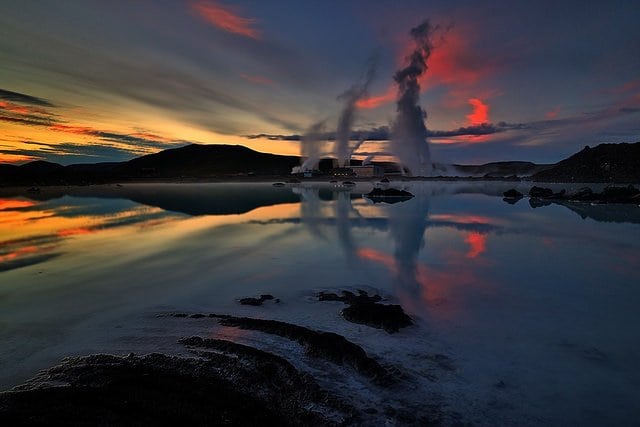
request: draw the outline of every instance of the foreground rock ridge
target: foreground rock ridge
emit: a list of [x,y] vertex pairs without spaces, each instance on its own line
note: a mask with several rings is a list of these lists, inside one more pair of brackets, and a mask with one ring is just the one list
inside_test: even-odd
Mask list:
[[[376,425],[387,423],[395,425],[449,425],[458,416],[450,411],[447,416],[436,402],[425,404],[422,398],[412,404],[400,400],[377,408],[367,401],[367,392],[383,399],[407,388],[413,388],[411,375],[367,352],[363,347],[336,333],[318,330],[277,320],[212,313],[159,313],[158,318],[173,318],[180,324],[205,326],[218,324],[223,328],[248,330],[256,336],[250,341],[274,335],[281,343],[289,342],[303,350],[305,363],[287,346],[275,352],[226,339],[196,335],[181,337],[177,343],[193,356],[157,354],[118,356],[102,354],[68,358],[18,387],[0,394],[0,425],[49,425],[53,422],[69,425],[120,425],[179,424],[212,425]],[[324,291],[316,296],[318,301],[338,301],[361,313],[343,314],[345,320],[394,332],[413,323],[400,306],[381,304],[382,296],[342,291],[340,295]],[[320,383],[315,375],[301,368],[311,362],[311,372],[326,365],[335,366],[341,381],[356,382],[365,393],[360,397],[332,390],[334,383],[324,378]],[[425,358],[436,371],[448,372],[456,369],[445,355],[427,354]],[[247,310],[257,310],[261,302],[274,300],[270,294],[249,300]]]

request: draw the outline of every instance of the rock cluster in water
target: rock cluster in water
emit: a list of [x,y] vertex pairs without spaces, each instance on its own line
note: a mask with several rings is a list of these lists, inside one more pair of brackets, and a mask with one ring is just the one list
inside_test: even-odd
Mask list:
[[[534,186],[529,190],[530,204],[534,207],[543,206],[552,202],[585,202],[601,204],[611,203],[632,204],[640,204],[640,191],[632,185],[626,186],[608,186],[601,192],[594,192],[590,187],[584,187],[570,193],[563,189],[559,192],[555,192],[549,188]],[[505,201],[509,203],[515,203],[523,197],[522,193],[514,189],[511,189],[503,193]]]
[[318,295],[318,301],[341,301],[349,306],[342,310],[343,317],[350,322],[362,324],[377,328],[382,329],[389,333],[398,332],[400,328],[406,327],[412,325],[413,321],[404,311],[400,305],[386,304],[379,304],[382,299],[379,295],[369,296],[366,292],[359,290],[357,295],[349,291],[342,291],[342,295],[326,292],[320,292]]

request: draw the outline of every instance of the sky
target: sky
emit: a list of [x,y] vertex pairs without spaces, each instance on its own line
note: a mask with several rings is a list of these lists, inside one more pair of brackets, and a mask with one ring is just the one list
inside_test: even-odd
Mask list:
[[347,0],[343,1],[93,0],[40,1],[4,0],[0,4],[0,163],[19,164],[34,160],[46,160],[65,164],[128,160],[133,157],[189,144],[240,144],[262,152],[300,155],[300,138],[321,122],[326,139],[335,136],[347,91],[362,84],[366,74],[374,70],[363,97],[358,99],[352,120],[353,143],[365,138],[353,156],[384,158],[396,115],[397,88],[392,76],[406,64],[413,45],[408,32],[428,18],[433,28],[433,49],[421,78],[419,104],[424,111],[433,161],[463,164],[505,160],[526,160],[541,163],[554,163],[587,146],[607,142],[640,142],[640,4],[635,1],[473,1],[439,0],[423,1]]

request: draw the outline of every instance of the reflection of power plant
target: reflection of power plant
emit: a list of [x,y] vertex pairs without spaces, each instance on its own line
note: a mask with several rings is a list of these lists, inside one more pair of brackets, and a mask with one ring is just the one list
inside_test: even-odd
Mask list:
[[[381,262],[390,269],[394,276],[394,287],[401,294],[412,297],[420,292],[418,260],[419,254],[424,246],[424,234],[428,224],[429,199],[426,187],[422,186],[411,190],[416,192],[415,197],[408,202],[389,205],[378,205],[371,211],[372,205],[367,205],[367,212],[378,212],[379,216],[362,216],[353,199],[362,201],[359,194],[354,194],[348,189],[310,187],[294,189],[301,195],[301,219],[312,234],[325,240],[330,234],[322,231],[327,227],[335,228],[339,242],[349,263],[352,264],[360,259],[368,259]],[[388,232],[394,247],[392,256],[372,249],[361,248],[353,233],[353,229],[373,229]],[[333,210],[327,210],[329,199],[333,204]]]

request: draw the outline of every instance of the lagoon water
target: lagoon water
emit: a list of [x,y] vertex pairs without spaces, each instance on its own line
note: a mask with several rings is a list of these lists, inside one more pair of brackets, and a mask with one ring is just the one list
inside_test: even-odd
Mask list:
[[[500,195],[514,183],[452,182],[404,182],[395,184],[416,194],[412,200],[396,204],[373,203],[362,197],[374,184],[363,182],[352,188],[324,183],[306,183],[276,188],[268,184],[135,184],[43,190],[36,194],[3,190],[0,203],[0,388],[11,388],[67,356],[104,352],[120,354],[158,352],[181,354],[175,339],[192,333],[224,337],[283,354],[319,378],[321,384],[358,401],[416,410],[437,405],[445,415],[444,423],[465,422],[482,425],[633,425],[640,417],[640,206],[569,204],[532,207],[526,198],[511,206]],[[364,347],[368,353],[407,375],[407,388],[389,396],[356,378],[345,378],[344,372],[311,363],[289,343],[200,321],[167,319],[157,315],[176,311],[228,313],[282,320],[341,334]],[[392,335],[381,330],[346,322],[340,315],[341,303],[319,302],[314,296],[319,290],[366,289],[402,305],[417,323]],[[254,308],[237,305],[237,298],[271,293],[281,301]],[[530,185],[517,183],[523,191]]]

